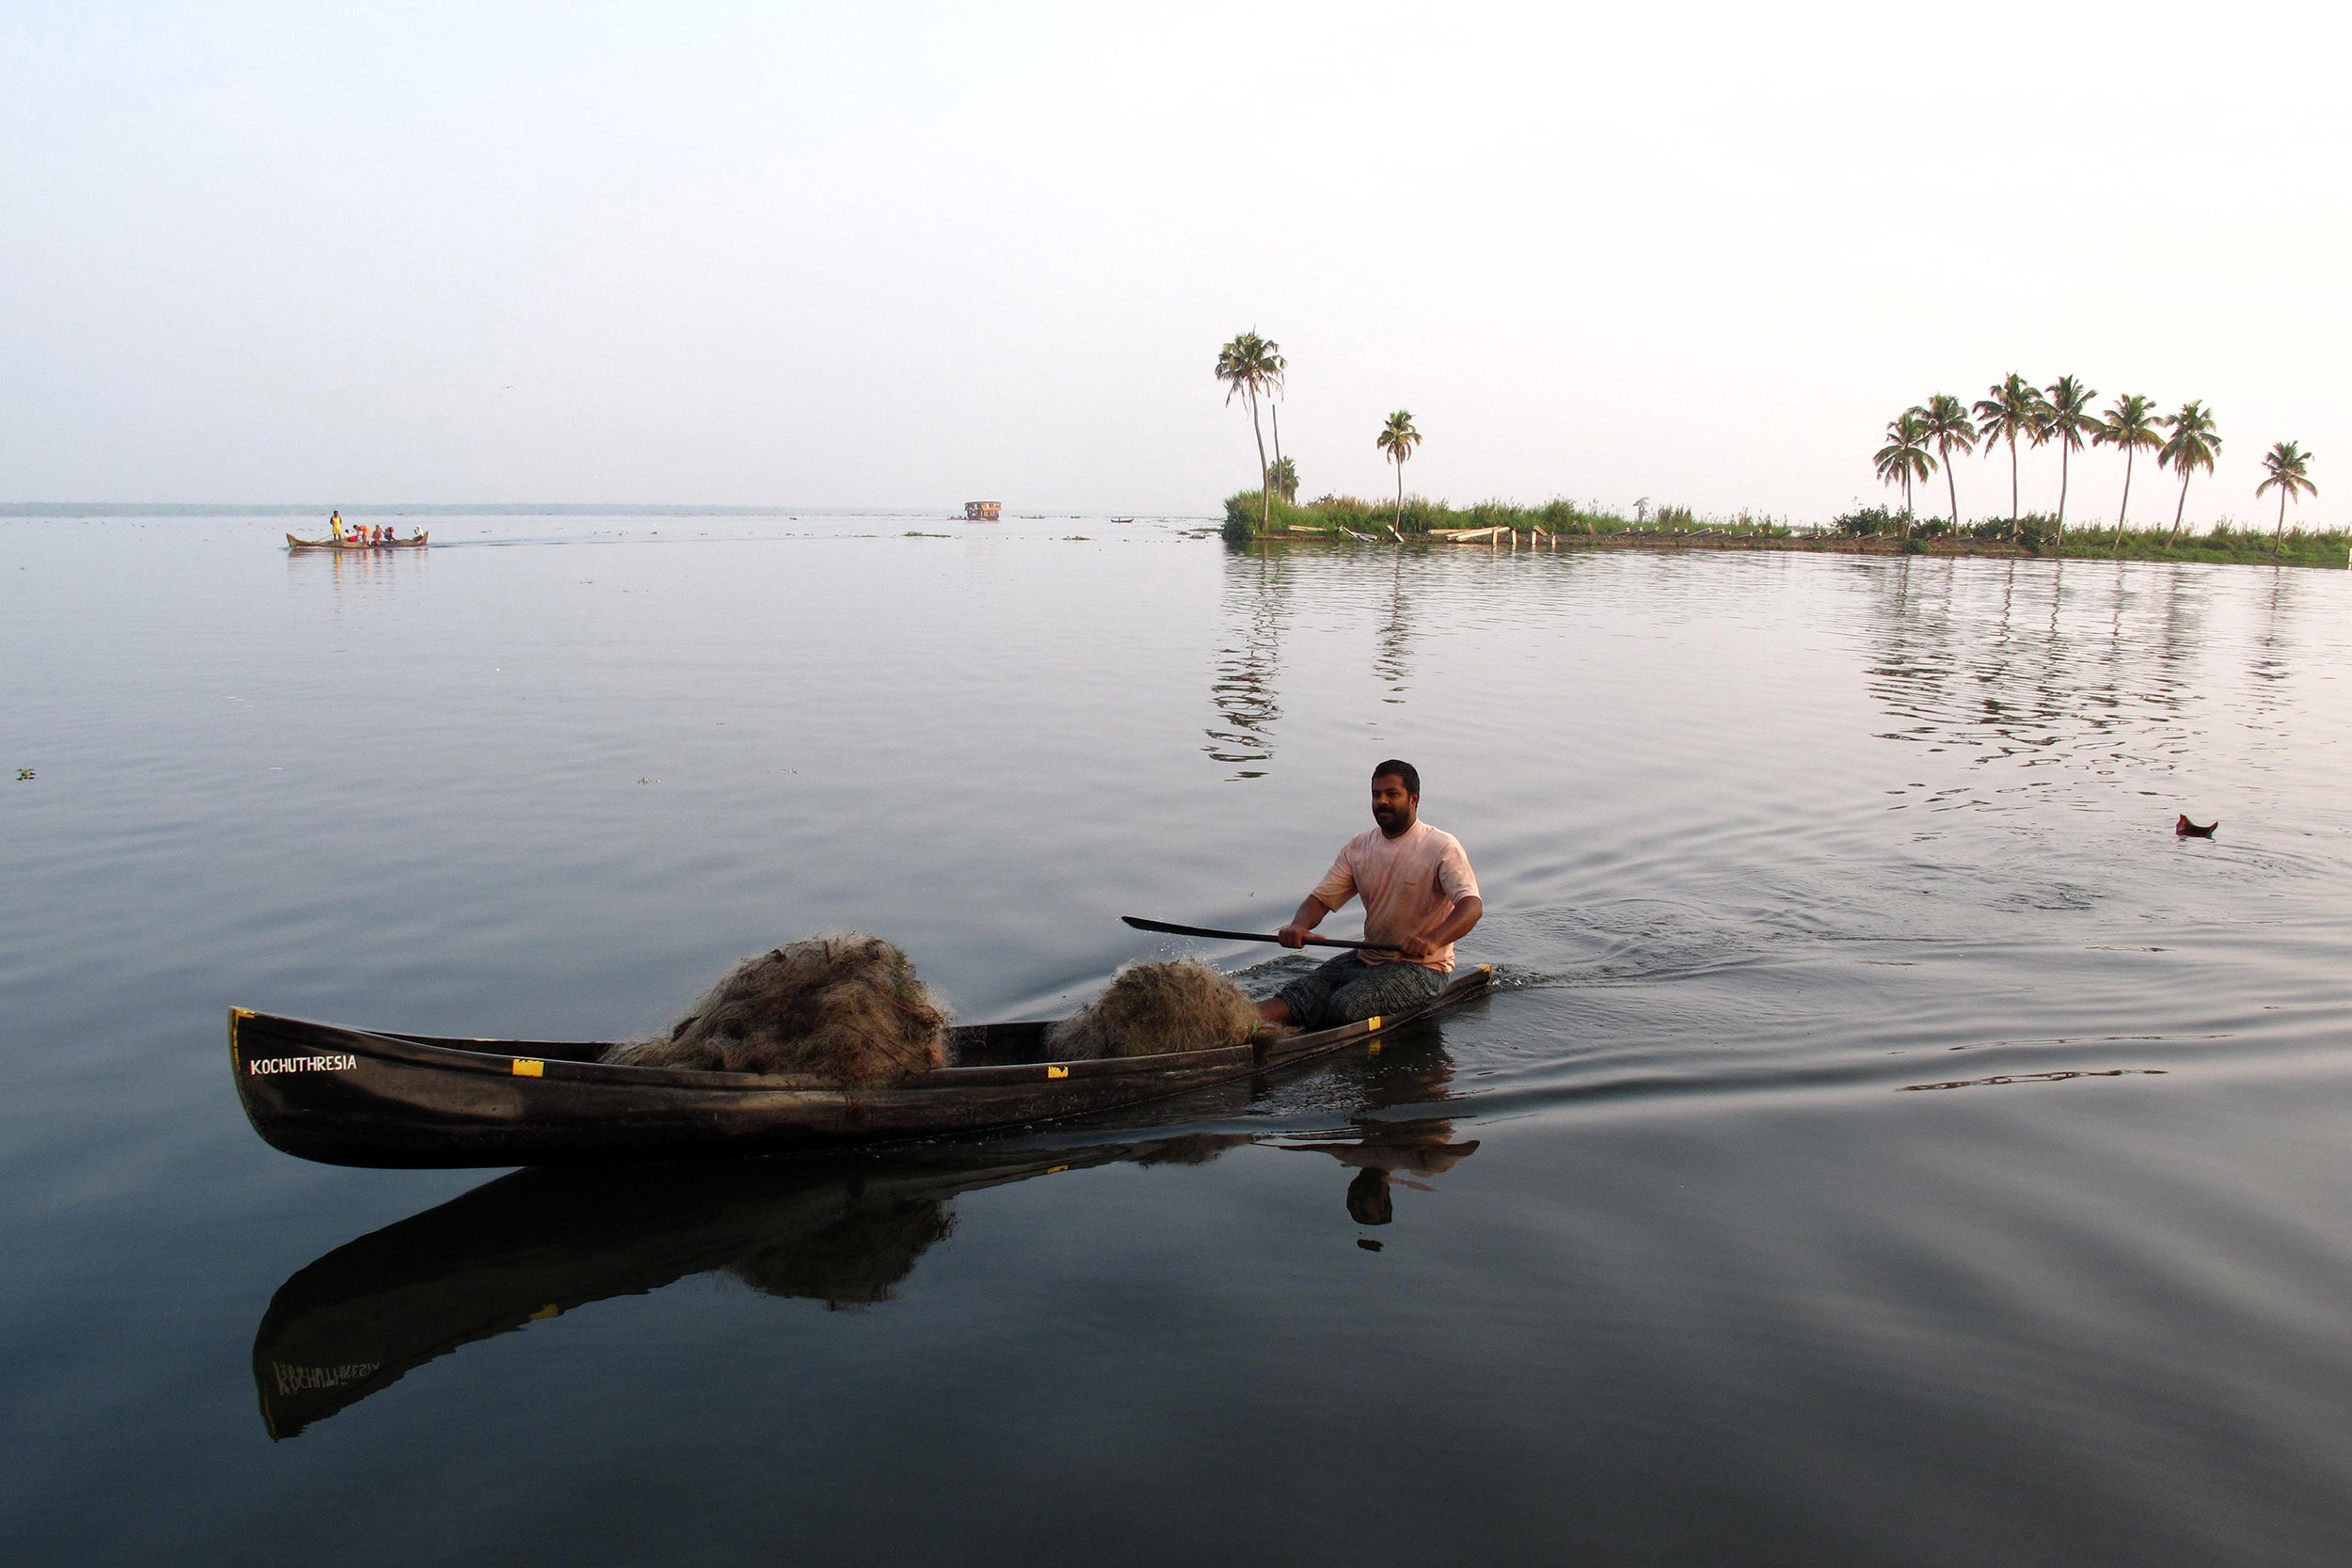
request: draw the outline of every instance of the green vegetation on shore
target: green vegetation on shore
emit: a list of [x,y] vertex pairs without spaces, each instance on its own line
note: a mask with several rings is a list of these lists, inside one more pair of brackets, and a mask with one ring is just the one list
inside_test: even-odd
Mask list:
[[1379,501],[1328,495],[1302,504],[1275,497],[1268,508],[1258,491],[1249,489],[1229,497],[1225,503],[1225,537],[1245,543],[1263,535],[1275,536],[1362,534],[1387,538],[1393,524],[1407,538],[1423,537],[1439,531],[1504,528],[1521,531],[1572,535],[1710,532],[1785,537],[1791,531],[1783,521],[1743,513],[1735,519],[1699,519],[1689,507],[1666,506],[1630,517],[1561,499],[1532,507],[1495,499],[1459,508],[1415,495]]
[[2277,564],[2344,569],[2352,559],[2352,531],[2344,529],[2266,531],[2223,519],[2209,532],[2173,535],[2167,527],[2119,531],[2111,526],[2074,526],[2061,532],[2055,515],[2028,513],[2015,519],[1994,518],[1975,520],[1954,534],[1945,520],[1874,507],[1844,515],[1834,522],[1838,535],[1853,541],[1884,540],[1919,553],[2011,553],[2050,558]]
[[[1562,499],[1532,507],[1495,499],[1462,508],[1409,495],[1401,506],[1402,535],[1421,543],[1444,531],[1502,528],[1533,534],[1666,546],[1720,542],[1746,547],[2033,558],[2102,559],[2288,565],[2344,569],[2352,556],[2352,531],[2288,529],[2280,534],[2224,519],[2210,532],[2171,535],[2166,527],[2122,531],[2103,526],[2069,528],[2060,546],[2056,515],[2044,514],[1975,520],[1954,533],[1947,521],[1876,506],[1846,514],[1825,528],[1795,527],[1781,519],[1745,513],[1731,518],[1703,518],[1685,506],[1642,507],[1633,517]],[[1397,502],[1331,495],[1298,504],[1247,489],[1226,499],[1223,532],[1228,541],[1389,539],[1401,513]]]

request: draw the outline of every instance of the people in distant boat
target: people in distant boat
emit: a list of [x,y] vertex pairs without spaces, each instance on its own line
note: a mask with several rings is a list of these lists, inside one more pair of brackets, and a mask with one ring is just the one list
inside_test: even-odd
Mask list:
[[1376,765],[1372,781],[1372,809],[1376,826],[1345,844],[1330,869],[1279,934],[1282,944],[1295,949],[1326,916],[1359,895],[1365,906],[1365,940],[1387,950],[1345,953],[1287,985],[1258,1007],[1267,1022],[1316,1030],[1405,1010],[1438,994],[1454,967],[1454,942],[1474,927],[1484,911],[1479,888],[1466,852],[1455,838],[1419,820],[1420,778],[1412,765],[1391,758]]
[[339,510],[335,510],[330,516],[330,526],[331,535],[339,544],[342,538],[343,526],[341,519]]

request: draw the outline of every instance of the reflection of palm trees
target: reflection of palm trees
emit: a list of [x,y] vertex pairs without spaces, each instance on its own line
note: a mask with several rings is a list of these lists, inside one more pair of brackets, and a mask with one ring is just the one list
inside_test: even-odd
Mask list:
[[[2112,596],[2087,600],[2080,572],[2050,567],[2046,577],[2016,563],[1996,575],[1939,565],[1916,569],[1940,573],[1949,592],[1940,602],[1921,594],[1912,571],[1880,569],[1856,576],[1878,594],[1866,674],[1871,695],[1896,721],[1881,737],[1973,756],[1981,764],[2002,760],[2108,773],[2120,766],[2165,771],[2176,767],[2202,675],[2203,608],[2196,575],[2160,568],[2162,593],[2153,598],[2135,592],[2140,573],[2116,571]],[[1956,805],[1979,797],[1978,785],[1954,786],[1936,804]]]
[[[1225,645],[1218,650],[1210,696],[1217,717],[1207,730],[1207,753],[1217,762],[1243,765],[1270,761],[1274,749],[1274,727],[1281,713],[1277,682],[1286,594],[1284,567],[1263,546],[1248,554],[1229,554],[1222,615],[1228,627]],[[1265,770],[1243,766],[1233,776],[1236,780],[1262,777]]]
[[2292,672],[2286,653],[2293,606],[2288,597],[2290,574],[2274,570],[2267,593],[2263,626],[2255,640],[2255,653],[2250,671],[2256,684],[2252,689],[2253,705],[2266,712],[2275,706],[2281,694],[2281,687]]
[[1402,580],[1405,551],[1395,551],[1391,601],[1388,614],[1376,635],[1376,651],[1374,663],[1375,672],[1392,694],[1383,701],[1392,704],[1404,703],[1409,671],[1407,659],[1411,638]]

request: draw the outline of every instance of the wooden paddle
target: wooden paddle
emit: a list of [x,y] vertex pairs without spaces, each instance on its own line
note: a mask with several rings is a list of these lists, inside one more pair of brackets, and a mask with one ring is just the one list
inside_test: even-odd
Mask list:
[[[1196,937],[1273,942],[1280,942],[1279,935],[1199,927],[1131,916],[1123,916],[1124,923],[1136,929]],[[1392,945],[1343,939],[1327,938],[1310,934],[1303,939],[1307,944],[1382,952],[1396,952],[1401,950]]]

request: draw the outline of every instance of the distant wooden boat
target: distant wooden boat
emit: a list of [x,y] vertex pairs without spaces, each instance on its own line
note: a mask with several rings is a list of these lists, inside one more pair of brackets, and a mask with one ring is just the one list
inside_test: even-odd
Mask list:
[[1002,502],[991,500],[980,500],[965,502],[965,517],[967,521],[979,522],[995,522],[1000,520]]
[[376,543],[347,539],[307,540],[289,533],[285,535],[290,550],[314,549],[354,551],[368,551],[391,548],[403,549],[422,548],[430,543],[429,531],[405,539],[389,538]]
[[1361,1045],[1377,1052],[1386,1034],[1484,993],[1491,974],[1486,965],[1466,971],[1421,1006],[1359,1023],[1227,1047],[1128,1058],[1047,1062],[1041,1022],[960,1026],[949,1033],[955,1066],[863,1087],[818,1077],[627,1066],[604,1063],[605,1043],[467,1039],[358,1030],[233,1009],[229,1022],[232,1074],[249,1120],[266,1141],[285,1152],[327,1164],[398,1168],[489,1166],[764,1155],[1010,1128],[1152,1101],[1274,1070]]

